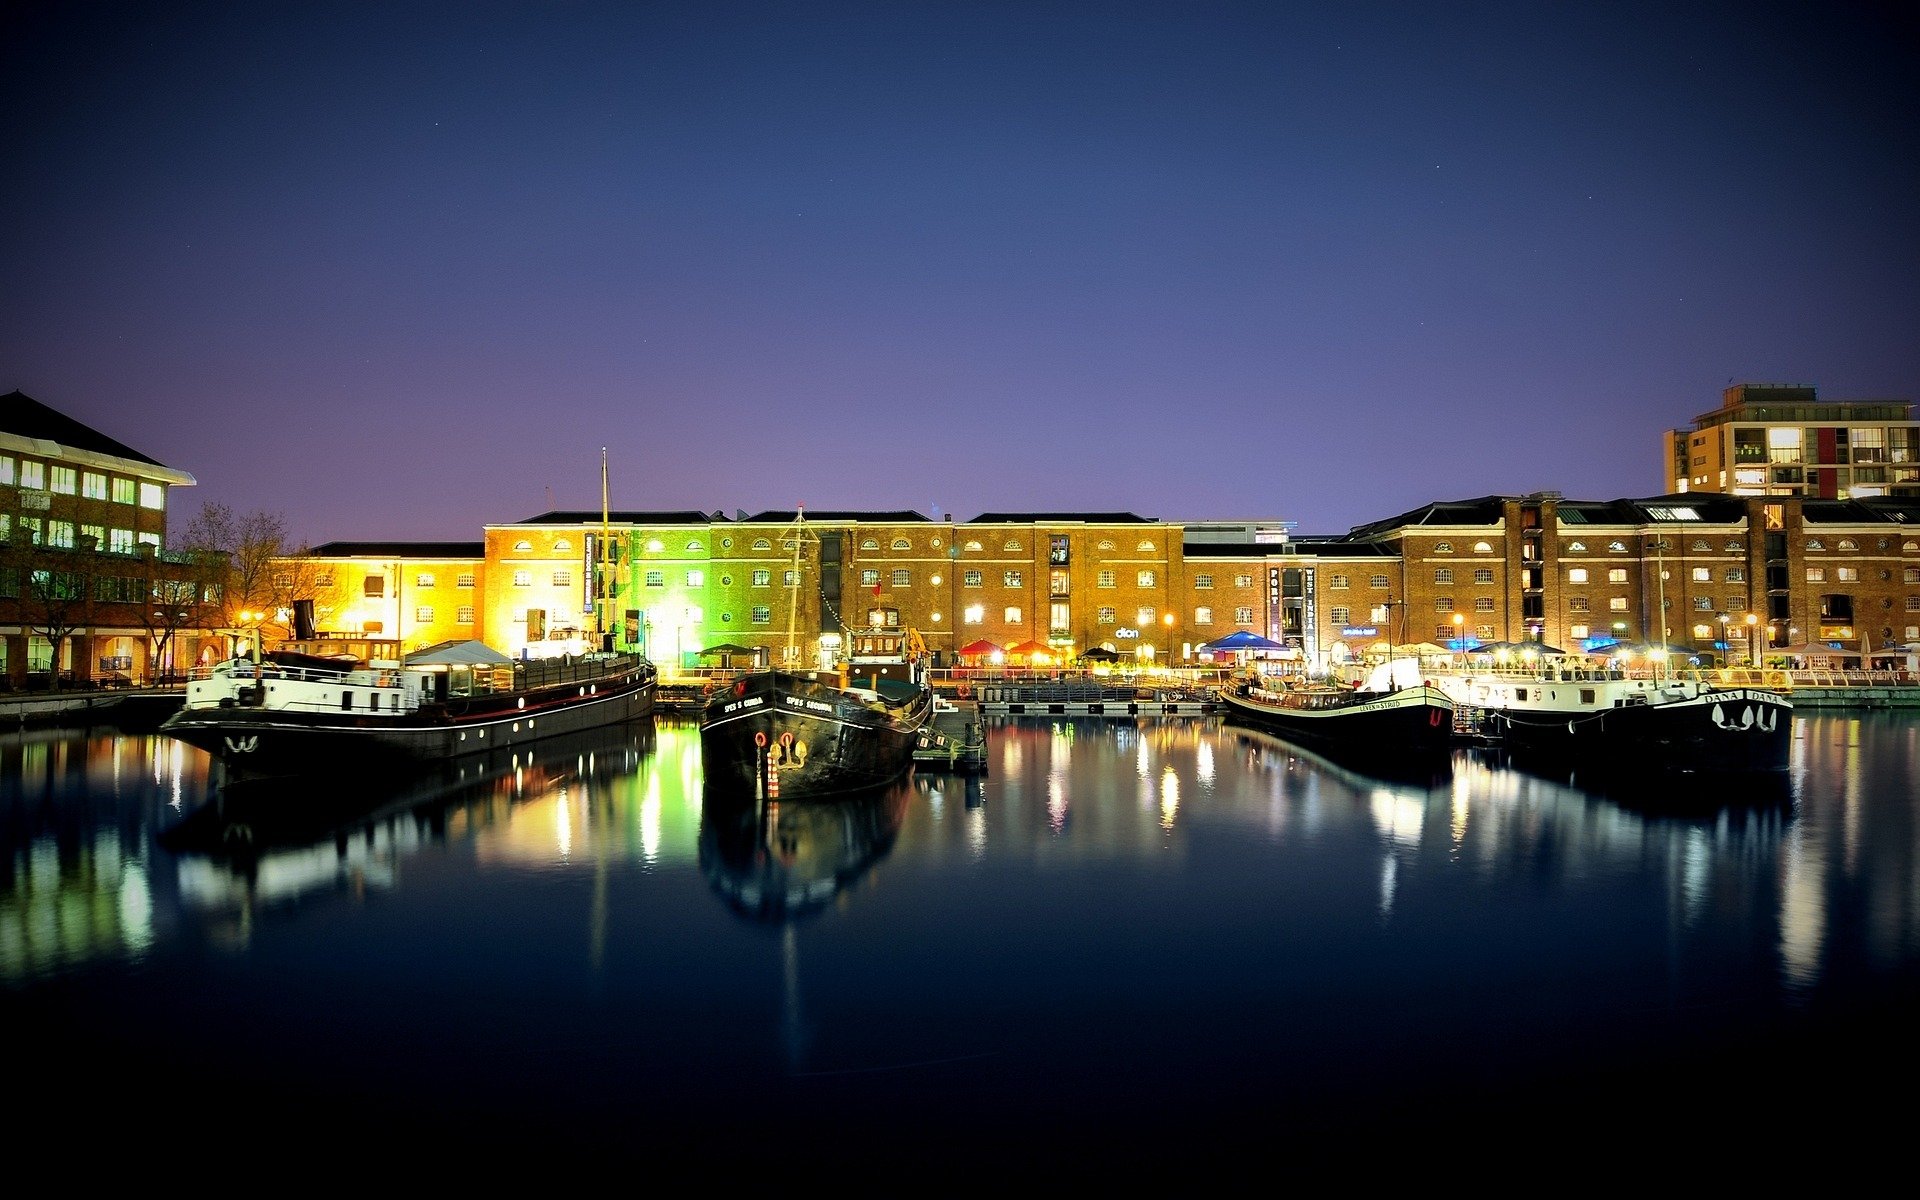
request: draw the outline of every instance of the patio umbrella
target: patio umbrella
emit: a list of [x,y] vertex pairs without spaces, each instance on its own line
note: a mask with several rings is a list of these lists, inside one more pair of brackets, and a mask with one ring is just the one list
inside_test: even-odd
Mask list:
[[1095,646],[1081,652],[1076,656],[1082,661],[1110,662],[1119,660],[1121,656],[1118,652],[1099,646]]
[[724,643],[708,647],[699,651],[698,655],[702,657],[717,655],[750,654],[754,652],[752,648],[730,643]]
[[1052,647],[1036,641],[1028,640],[1010,647],[1005,651],[1009,657],[1031,657],[1040,655],[1053,656],[1057,653]]
[[1543,656],[1565,655],[1566,651],[1560,648],[1536,642],[1524,642],[1518,643],[1502,641],[1485,643],[1467,652],[1472,655],[1495,655],[1503,651],[1511,655],[1520,655],[1528,652]]
[[1198,648],[1203,652],[1213,652],[1246,650],[1255,651],[1283,650],[1288,648],[1284,644],[1243,629],[1204,644]]
[[980,639],[961,647],[956,651],[960,655],[966,657],[984,657],[1003,652],[1003,647],[986,639]]

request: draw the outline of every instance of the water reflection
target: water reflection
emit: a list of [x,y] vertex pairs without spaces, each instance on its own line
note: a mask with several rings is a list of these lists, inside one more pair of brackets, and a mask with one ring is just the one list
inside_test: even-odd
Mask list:
[[709,790],[704,798],[700,832],[700,864],[707,881],[735,913],[758,922],[781,923],[812,916],[824,909],[890,851],[900,831],[906,806],[917,790],[910,779],[884,790],[844,797],[782,802],[732,796]]

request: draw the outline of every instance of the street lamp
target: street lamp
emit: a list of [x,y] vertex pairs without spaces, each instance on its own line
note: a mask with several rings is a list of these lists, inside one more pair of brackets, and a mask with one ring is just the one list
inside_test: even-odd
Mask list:
[[1729,634],[1730,615],[1723,612],[1717,615],[1721,630],[1719,644],[1724,657],[1730,651]]
[[1170,670],[1174,664],[1174,631],[1175,615],[1169,611],[1163,614],[1163,623],[1166,629],[1168,645],[1167,666]]
[[1455,628],[1456,649],[1464,657],[1466,650],[1464,630],[1465,615],[1456,611],[1452,616],[1452,622]]
[[1757,614],[1749,611],[1745,616],[1745,622],[1747,626],[1748,667],[1753,668],[1759,666],[1757,647],[1755,640],[1758,620]]

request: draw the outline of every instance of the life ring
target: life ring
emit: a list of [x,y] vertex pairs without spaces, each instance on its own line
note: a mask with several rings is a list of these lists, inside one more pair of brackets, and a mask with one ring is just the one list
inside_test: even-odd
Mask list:
[[969,684],[962,682],[956,687],[956,695],[960,698],[964,699],[970,697],[971,691]]

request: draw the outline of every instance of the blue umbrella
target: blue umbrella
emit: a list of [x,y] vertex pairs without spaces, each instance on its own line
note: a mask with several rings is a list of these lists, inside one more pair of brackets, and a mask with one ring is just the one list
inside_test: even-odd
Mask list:
[[1241,630],[1204,644],[1199,649],[1204,652],[1236,651],[1241,650],[1286,650],[1288,646],[1249,631]]

